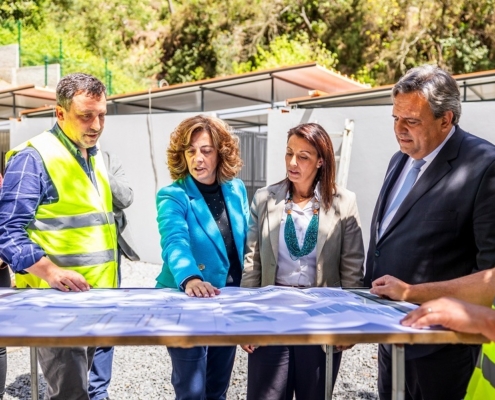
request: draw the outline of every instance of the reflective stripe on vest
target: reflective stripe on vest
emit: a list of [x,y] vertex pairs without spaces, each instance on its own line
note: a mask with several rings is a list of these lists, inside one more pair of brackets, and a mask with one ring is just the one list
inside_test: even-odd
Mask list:
[[87,266],[92,266],[109,262],[115,261],[114,254],[113,250],[106,250],[97,252],[89,253],[79,254],[63,255],[57,255],[53,254],[49,255],[50,260],[60,267]]
[[49,231],[83,227],[103,225],[109,223],[115,223],[113,211],[112,213],[105,213],[95,213],[86,215],[40,219],[34,220],[29,224],[28,229],[33,230]]
[[[483,344],[479,360],[474,372],[469,383],[465,400],[480,400],[495,399],[495,342],[491,342],[487,344]],[[495,310],[495,301],[492,307]]]
[[[7,155],[7,159],[27,146],[35,148],[42,157],[45,167],[59,195],[59,200],[51,204],[39,205],[34,219],[26,229],[30,238],[44,250],[50,260],[60,267],[74,270],[82,274],[92,287],[117,287],[117,244],[115,224],[112,209],[112,196],[106,171],[101,153],[89,158],[96,177],[97,188],[91,181],[69,150],[51,132],[44,132],[12,150]],[[18,287],[48,287],[48,283],[30,274],[16,275],[16,283]]]

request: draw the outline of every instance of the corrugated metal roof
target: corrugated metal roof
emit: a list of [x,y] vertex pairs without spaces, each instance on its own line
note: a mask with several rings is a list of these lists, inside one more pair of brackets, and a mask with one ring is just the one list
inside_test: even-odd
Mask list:
[[[308,91],[317,89],[329,93],[333,93],[366,88],[366,86],[337,72],[331,71],[314,63],[307,63],[298,65],[248,73],[232,76],[222,77],[146,90],[130,93],[111,96],[108,99],[108,113],[112,115],[172,112],[215,112],[232,125],[239,128],[250,126],[266,126],[268,110],[274,107],[284,106],[286,98],[306,95]],[[22,111],[21,116],[43,116],[43,108],[31,111]],[[51,115],[52,111],[46,108],[46,116]]]
[[46,105],[52,105],[56,103],[56,98],[55,91],[53,90],[36,87],[33,85],[14,86],[0,89],[0,119],[8,119],[17,116],[21,110],[29,110],[42,107]]
[[[341,93],[316,96],[307,96],[287,99],[286,104],[289,106],[295,106],[305,108],[338,107],[354,106],[391,105],[392,101],[390,96],[393,85],[388,85],[369,89],[362,89]],[[462,101],[465,102],[495,100],[495,70],[486,71],[459,75],[454,76],[460,87]]]

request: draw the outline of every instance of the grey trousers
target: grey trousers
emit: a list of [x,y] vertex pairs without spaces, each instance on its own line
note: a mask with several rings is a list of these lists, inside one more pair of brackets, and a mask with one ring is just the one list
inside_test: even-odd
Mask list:
[[88,389],[88,373],[92,364],[95,351],[95,347],[39,347],[38,352],[39,363],[45,379],[47,383],[47,391],[45,395],[45,400],[89,400]]
[[[0,348],[0,400],[2,399],[5,389],[7,369],[7,359],[6,348]],[[10,287],[11,283],[9,271],[6,264],[0,261],[0,287]]]
[[0,400],[2,399],[5,391],[6,378],[7,368],[7,361],[6,348],[1,347],[3,348],[0,348]]

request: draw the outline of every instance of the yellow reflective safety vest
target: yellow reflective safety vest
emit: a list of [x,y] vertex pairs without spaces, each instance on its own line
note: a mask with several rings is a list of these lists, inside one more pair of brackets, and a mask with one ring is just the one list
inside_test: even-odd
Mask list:
[[[41,247],[53,263],[60,267],[70,269],[82,274],[90,285],[95,288],[117,288],[117,242],[116,229],[112,209],[112,196],[108,178],[101,152],[89,158],[95,173],[98,190],[93,184],[81,166],[74,157],[55,135],[49,132],[45,132],[22,144],[7,153],[6,160],[28,146],[35,148],[42,157],[45,167],[58,193],[59,200],[52,204],[39,205],[34,219],[26,228],[30,239]],[[48,283],[32,274],[16,274],[16,287],[49,288]]]
[[[476,367],[469,383],[465,400],[482,400],[495,399],[495,342],[490,342],[490,343],[482,345],[482,350]],[[495,309],[495,301],[491,308]]]

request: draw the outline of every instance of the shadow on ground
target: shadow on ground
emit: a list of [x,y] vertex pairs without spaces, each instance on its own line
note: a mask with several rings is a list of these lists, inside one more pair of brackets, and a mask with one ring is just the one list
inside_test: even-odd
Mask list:
[[[6,387],[5,393],[12,398],[22,400],[32,400],[31,387],[31,374],[24,374],[16,377],[15,381]],[[43,398],[46,386],[43,376],[39,373],[39,394],[38,399],[43,400]]]

